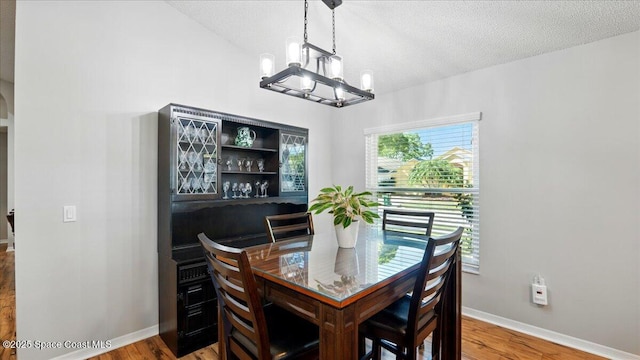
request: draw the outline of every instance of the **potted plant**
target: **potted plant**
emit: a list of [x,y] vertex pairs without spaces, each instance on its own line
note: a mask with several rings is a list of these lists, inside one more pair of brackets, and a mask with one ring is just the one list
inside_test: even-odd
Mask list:
[[309,211],[319,214],[329,209],[328,213],[333,214],[333,221],[336,231],[339,247],[348,248],[353,248],[357,239],[358,225],[358,220],[361,219],[367,223],[372,224],[375,218],[379,218],[378,214],[367,209],[367,208],[377,206],[377,202],[369,201],[367,197],[373,195],[368,191],[357,193],[354,192],[353,186],[350,186],[345,189],[338,185],[333,186],[321,189],[320,194],[313,200]]

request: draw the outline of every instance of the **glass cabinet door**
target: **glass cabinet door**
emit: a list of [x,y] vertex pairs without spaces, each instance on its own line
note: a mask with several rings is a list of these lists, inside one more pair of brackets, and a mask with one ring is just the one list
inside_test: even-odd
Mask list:
[[176,194],[182,195],[193,194],[219,194],[219,186],[218,164],[220,131],[221,121],[200,120],[196,118],[179,117],[174,118],[173,124],[176,133],[175,162],[176,169],[175,184]]
[[280,158],[281,162],[280,177],[280,192],[307,192],[306,156],[307,156],[307,135],[303,134],[290,133],[282,131],[280,137]]

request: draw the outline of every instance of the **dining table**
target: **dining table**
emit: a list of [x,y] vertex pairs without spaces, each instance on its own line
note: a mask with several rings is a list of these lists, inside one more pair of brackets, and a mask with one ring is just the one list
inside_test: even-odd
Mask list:
[[[421,235],[382,230],[380,224],[361,224],[355,248],[339,248],[333,228],[294,238],[245,248],[260,291],[264,299],[292,312],[317,325],[319,329],[320,359],[351,360],[358,358],[358,328],[360,324],[395,301],[412,291],[419,266],[424,254],[428,237]],[[441,359],[459,360],[461,356],[460,256],[459,251],[443,297],[444,305],[440,320],[442,325]],[[220,354],[225,354],[221,347]]]

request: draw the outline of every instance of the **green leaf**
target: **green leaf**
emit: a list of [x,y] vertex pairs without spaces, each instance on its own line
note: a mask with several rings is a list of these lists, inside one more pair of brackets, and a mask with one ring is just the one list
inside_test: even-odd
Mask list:
[[346,208],[341,207],[337,207],[336,209],[335,207],[334,213],[337,215],[341,215],[346,214]]
[[352,221],[353,220],[349,217],[347,217],[343,222],[343,227],[346,228],[350,225],[351,225]]
[[332,204],[330,203],[316,203],[309,208],[309,212],[314,212],[314,210],[316,214],[319,214],[328,209],[332,207]]
[[353,186],[349,186],[346,190],[345,192],[345,196],[347,197],[351,196],[351,195],[353,192]]
[[353,209],[358,209],[360,208],[360,204],[357,198],[351,198],[349,202],[351,207],[355,208]]
[[368,191],[366,191],[352,195],[355,196],[359,197],[366,196],[371,196],[372,194],[372,193]]
[[362,219],[367,223],[371,224],[373,221],[373,219],[366,213],[368,212],[363,212],[365,213],[361,214]]

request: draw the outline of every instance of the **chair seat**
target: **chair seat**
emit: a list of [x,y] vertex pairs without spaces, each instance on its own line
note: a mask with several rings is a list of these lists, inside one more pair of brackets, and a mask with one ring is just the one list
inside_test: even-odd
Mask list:
[[[269,304],[264,307],[264,311],[267,324],[271,355],[274,360],[282,360],[303,358],[307,356],[317,357],[319,342],[319,330],[317,326],[273,304]],[[252,352],[257,354],[257,350],[252,342],[239,332],[234,330],[231,335],[240,343]]]
[[[411,295],[406,295],[376,314],[365,322],[362,326],[361,332],[365,333],[365,335],[372,335],[375,337],[389,338],[390,337],[401,339],[405,337],[407,332],[408,323],[407,321],[411,298]],[[430,311],[424,318],[424,321],[429,322],[433,321],[436,317],[434,311]]]

